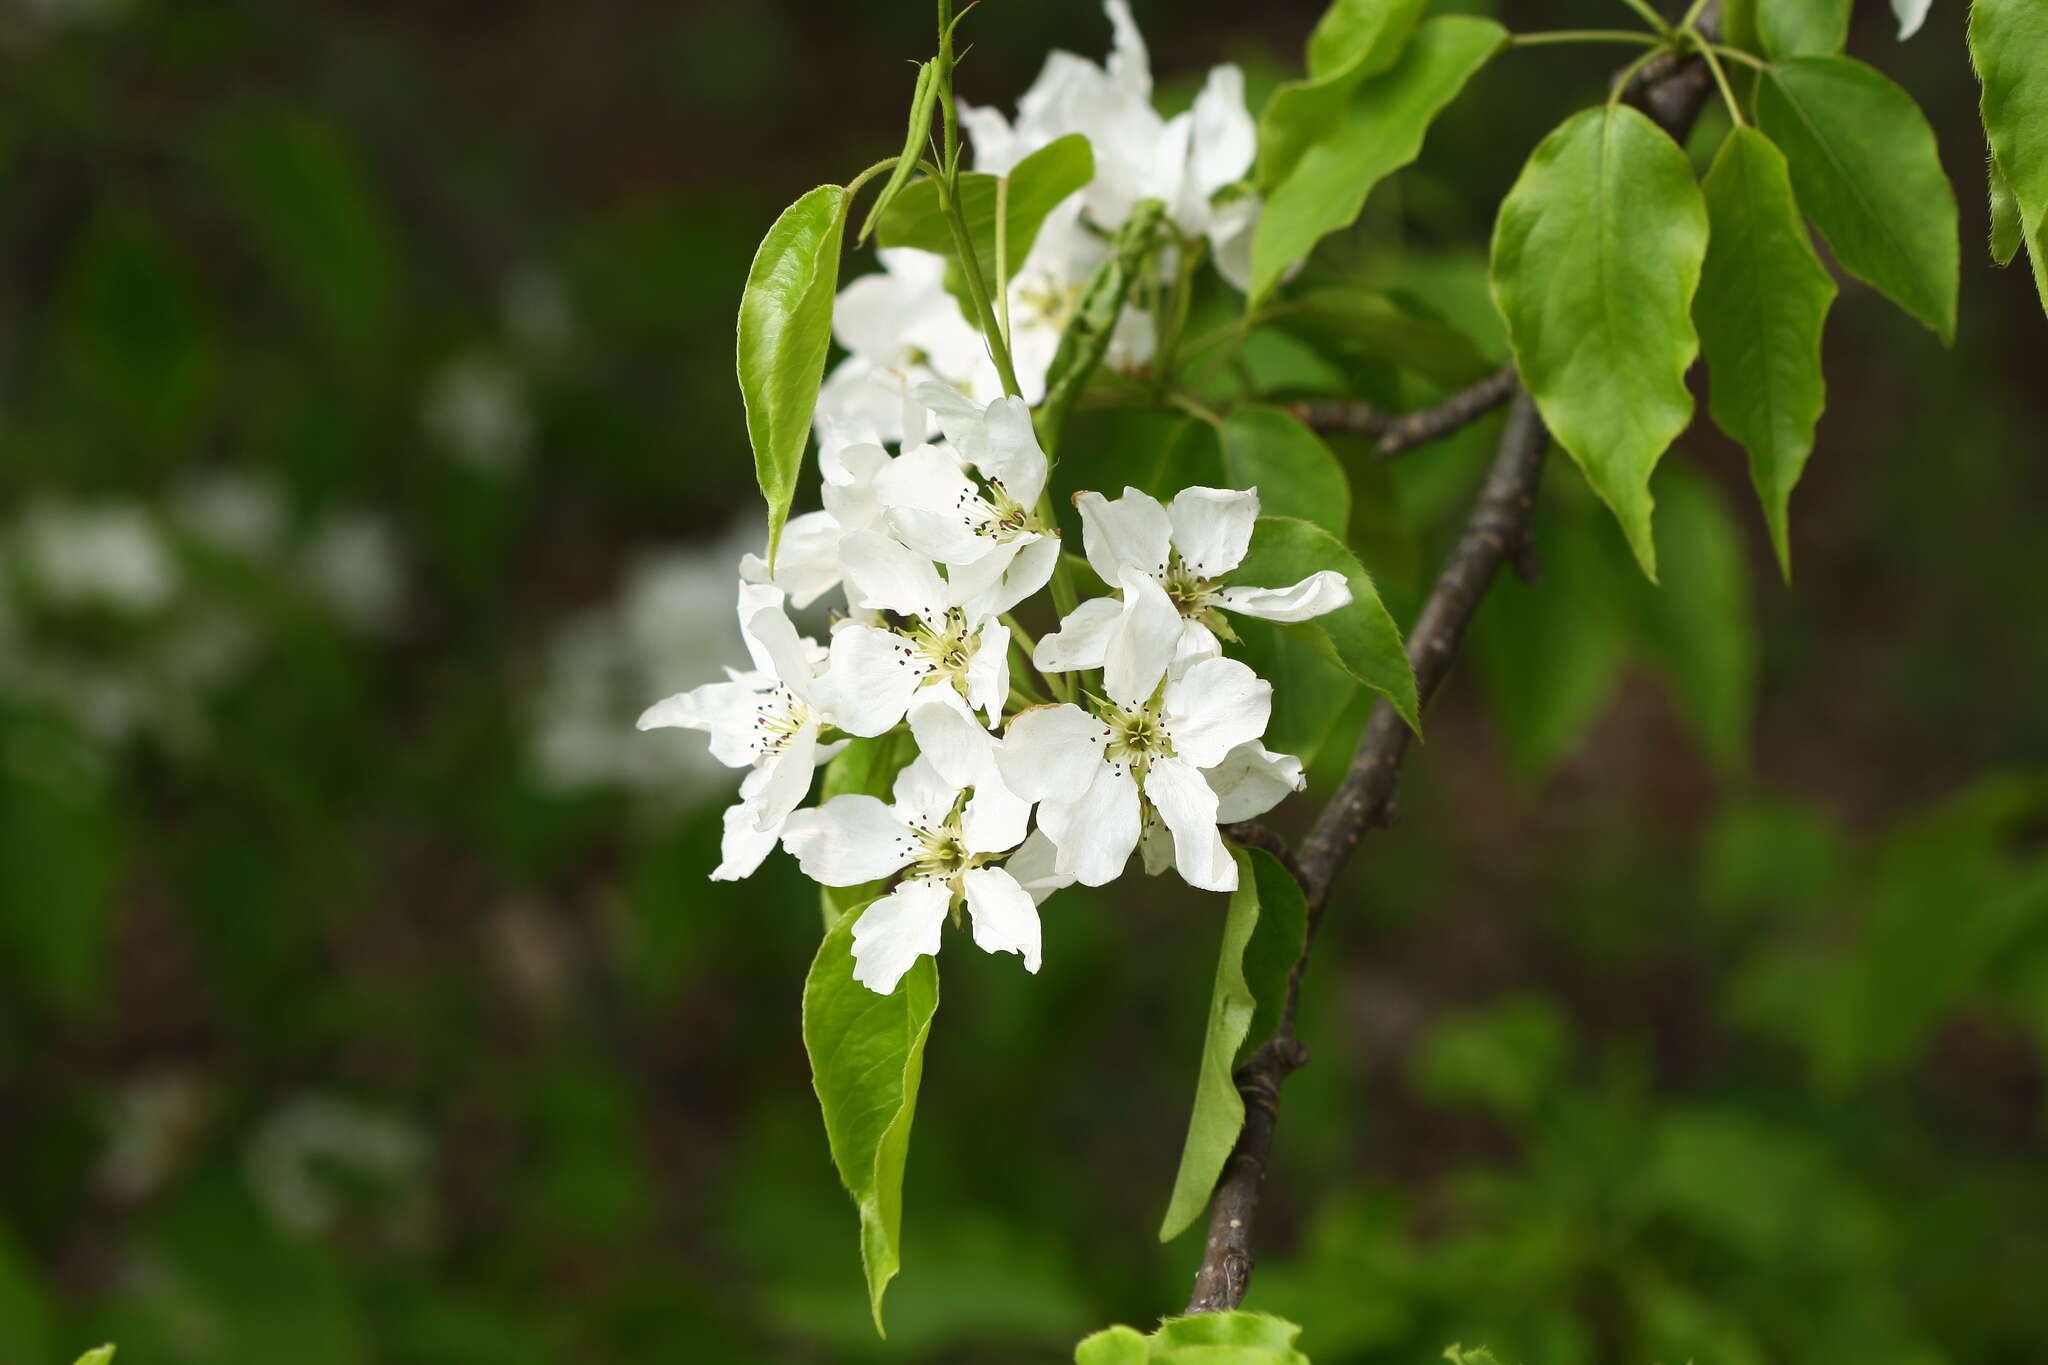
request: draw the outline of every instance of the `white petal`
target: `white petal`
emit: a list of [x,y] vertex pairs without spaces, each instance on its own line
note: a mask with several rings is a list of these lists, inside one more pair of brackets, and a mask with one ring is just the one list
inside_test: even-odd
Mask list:
[[992,773],[989,779],[977,784],[962,815],[960,827],[962,842],[969,851],[976,853],[998,853],[1016,846],[1025,838],[1031,805],[1011,792],[998,776]]
[[744,879],[757,869],[781,837],[781,826],[764,831],[756,828],[755,807],[750,803],[743,801],[727,808],[723,816],[723,834],[721,844],[722,860],[710,875],[712,880],[725,881]]
[[1212,68],[1192,107],[1193,129],[1189,172],[1196,190],[1204,201],[1224,187],[1241,180],[1251,168],[1256,154],[1257,129],[1246,105],[1243,72],[1233,64],[1223,64]]
[[964,873],[961,880],[976,945],[989,953],[1014,952],[1020,955],[1028,972],[1036,973],[1040,967],[1041,933],[1039,917],[1033,897],[1009,873],[999,868],[974,868]]
[[943,825],[960,793],[960,785],[948,780],[922,755],[899,771],[892,785],[892,797],[897,818],[914,829],[932,829]]
[[1171,833],[1157,816],[1156,812],[1146,820],[1140,836],[1139,847],[1143,867],[1147,876],[1157,876],[1174,865],[1175,851]]
[[971,457],[983,476],[1001,487],[1014,501],[1028,509],[1034,506],[1044,488],[1048,471],[1048,460],[1037,440],[1029,409],[1020,397],[1007,396],[991,403],[984,414],[984,436],[980,447]]
[[997,757],[1003,780],[1010,790],[1026,800],[1067,799],[1084,790],[1103,766],[1102,749],[1109,732],[1102,722],[1073,704],[1062,704],[1029,708],[1011,720]]
[[1003,866],[1033,898],[1034,902],[1040,904],[1055,891],[1072,884],[1072,878],[1057,870],[1057,849],[1041,830],[1033,830]]
[[878,532],[869,531],[852,534],[844,539],[841,551],[855,604],[905,615],[916,615],[933,624],[943,617],[946,603],[945,587],[931,559]]
[[1167,510],[1149,495],[1128,486],[1121,498],[1112,501],[1095,492],[1081,492],[1074,500],[1082,520],[1084,550],[1089,563],[1106,584],[1117,584],[1125,567],[1132,567],[1151,575],[1163,576],[1167,567],[1172,529]]
[[729,767],[746,767],[752,763],[758,748],[756,720],[761,694],[756,688],[737,682],[709,683],[687,692],[675,694],[649,707],[639,718],[635,727],[643,731],[659,728],[676,727],[706,731],[710,736],[710,751],[715,759]]
[[909,709],[908,721],[921,756],[942,779],[957,790],[974,785],[992,766],[991,749],[997,740],[966,712],[965,704],[952,689],[933,689]]
[[[1000,585],[1025,545],[1024,541],[1000,542],[978,534],[967,532],[972,541],[971,547],[959,542],[975,558],[948,559],[947,591],[950,602],[967,608],[970,618],[997,616],[1008,610],[1014,602],[999,606],[991,605]],[[933,514],[899,512],[892,513],[892,517],[929,516]]]
[[817,807],[793,812],[783,824],[783,846],[796,858],[805,876],[825,886],[851,886],[888,876],[911,862],[915,854],[912,832],[881,800],[864,794],[839,795]]
[[978,646],[968,665],[965,681],[968,705],[984,711],[990,726],[998,724],[1010,692],[1009,650],[1010,632],[1008,627],[998,622],[989,622],[980,629]]
[[1020,602],[1039,591],[1050,580],[1057,565],[1061,547],[1058,536],[1033,536],[1008,543],[1013,553],[1001,577],[994,586],[970,599],[962,597],[971,614],[998,615],[1010,611]]
[[1212,630],[1198,619],[1183,617],[1180,636],[1174,648],[1170,672],[1177,673],[1193,662],[1204,658],[1213,657],[1222,653],[1221,643]]
[[903,636],[892,631],[850,622],[833,633],[829,665],[818,687],[818,703],[836,726],[854,735],[868,737],[880,735],[900,721],[929,670]]
[[840,549],[841,527],[829,512],[816,511],[790,519],[785,526],[772,576],[764,559],[751,554],[742,557],[741,575],[750,581],[771,583],[785,592],[791,604],[803,609],[841,581]]
[[1098,764],[1093,781],[1077,800],[1066,803],[1045,802],[1039,806],[1039,826],[1058,848],[1057,868],[1086,886],[1103,885],[1120,875],[1136,845],[1140,829],[1140,813],[1137,783],[1121,766]]
[[1204,777],[1218,797],[1218,822],[1224,824],[1251,819],[1271,809],[1288,795],[1303,789],[1306,783],[1300,758],[1267,750],[1256,740],[1236,745],[1219,764],[1204,771]]
[[[1257,195],[1245,195],[1222,204],[1211,206],[1206,234],[1210,243],[1213,263],[1219,275],[1240,292],[1249,291],[1252,247],[1263,204]],[[1302,262],[1297,259],[1282,275],[1282,280],[1290,280],[1299,272]]]
[[755,828],[765,831],[778,826],[800,804],[809,791],[815,767],[818,734],[816,724],[809,724],[800,729],[787,740],[780,752],[766,759],[757,771],[762,776]]
[[1286,622],[1303,621],[1338,609],[1352,602],[1352,593],[1346,577],[1333,569],[1315,573],[1290,587],[1277,589],[1230,586],[1217,593],[1221,604],[1231,610],[1263,619]]
[[901,543],[932,559],[950,566],[974,564],[993,553],[1002,553],[1002,558],[990,564],[996,570],[1006,567],[1015,550],[1002,546],[982,530],[986,524],[978,512],[968,515],[934,512],[925,509],[899,506],[887,508],[883,515],[883,525]]
[[1930,8],[1931,0],[1892,0],[1892,8],[1899,22],[1898,41],[1904,41],[1912,37],[1923,24]]
[[1245,556],[1259,509],[1257,491],[1188,487],[1176,495],[1169,510],[1174,547],[1191,570],[1202,578],[1217,578],[1238,566]]
[[1158,581],[1134,568],[1125,568],[1119,583],[1123,591],[1123,610],[1106,647],[1104,659],[1104,688],[1110,698],[1125,707],[1138,707],[1148,702],[1171,662],[1182,632],[1182,618]]
[[1123,605],[1118,599],[1103,597],[1083,602],[1061,622],[1058,630],[1039,638],[1033,656],[1033,664],[1042,672],[1063,672],[1099,668],[1103,665],[1106,647],[1115,626],[1123,614]]
[[1173,834],[1176,868],[1188,884],[1205,890],[1228,891],[1237,887],[1237,870],[1217,827],[1218,797],[1191,764],[1175,756],[1153,759],[1144,782],[1144,792]]
[[1237,745],[1262,736],[1270,717],[1272,687],[1241,661],[1224,657],[1198,660],[1166,686],[1162,718],[1178,756],[1197,768],[1216,766]]
[[1113,39],[1112,50],[1106,62],[1106,68],[1112,80],[1120,87],[1139,99],[1149,101],[1152,89],[1152,81],[1147,48],[1133,17],[1127,0],[1106,0],[1105,9],[1112,25]]
[[785,598],[780,589],[768,584],[742,580],[739,586],[736,604],[737,618],[741,628],[744,642],[756,670],[772,675],[776,673],[775,661],[751,632],[751,623],[757,615],[769,609],[780,609]]
[[[940,447],[922,444],[906,451],[875,476],[876,494],[885,507],[912,508],[958,516],[969,503],[980,504],[980,492],[962,470],[956,454]],[[945,385],[920,385],[918,395],[954,392]],[[955,395],[962,404],[970,401]]]
[[820,496],[826,510],[838,523],[841,535],[875,528],[881,517],[881,505],[874,485],[879,474],[893,459],[878,444],[860,443],[842,446],[828,452],[821,450],[819,461],[821,475]]
[[853,926],[854,980],[879,994],[890,995],[919,956],[936,954],[940,947],[942,926],[952,898],[946,887],[925,879],[910,879],[870,905]]

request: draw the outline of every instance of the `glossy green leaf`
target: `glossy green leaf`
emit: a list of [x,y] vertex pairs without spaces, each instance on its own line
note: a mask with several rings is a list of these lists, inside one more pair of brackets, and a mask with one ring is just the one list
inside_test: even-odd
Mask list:
[[1110,253],[1084,287],[1048,367],[1046,396],[1033,416],[1040,443],[1048,456],[1056,458],[1066,419],[1109,348],[1123,306],[1147,259],[1165,207],[1157,200],[1140,201],[1112,241]]
[[1326,656],[1327,641],[1321,651],[1304,635],[1277,623],[1240,617],[1230,622],[1240,641],[1233,651],[1274,687],[1272,712],[1263,740],[1269,748],[1299,757],[1305,765],[1313,762],[1358,693],[1359,685],[1346,670]]
[[1304,949],[1308,909],[1302,890],[1283,864],[1263,850],[1247,849],[1257,886],[1259,909],[1257,921],[1243,955],[1243,976],[1256,1005],[1235,1061],[1240,1064],[1248,1054],[1272,1034],[1278,1024],[1293,969]]
[[1158,1235],[1162,1242],[1171,1240],[1193,1223],[1205,1208],[1244,1121],[1244,1105],[1233,1079],[1234,1059],[1245,1040],[1256,1005],[1244,975],[1243,957],[1260,915],[1259,887],[1250,849],[1232,849],[1240,883],[1228,901],[1199,1064],[1193,1109],[1170,1199]]
[[1712,232],[1694,310],[1710,380],[1710,410],[1716,423],[1748,451],[1751,472],[1782,573],[1790,579],[1788,503],[1813,446],[1815,425],[1826,401],[1821,358],[1822,330],[1837,287],[1813,249],[1794,197],[1783,155],[1757,130],[1737,127],[1728,136],[1703,184]]
[[[1093,155],[1085,136],[1070,134],[1057,139],[1020,160],[1008,174],[1009,186],[1003,195],[1007,265],[1012,275],[1028,254],[1045,217],[1064,200],[1090,182],[1094,174]],[[940,206],[939,186],[927,177],[905,186],[879,220],[877,241],[883,247],[913,247],[955,258],[957,246]],[[958,176],[959,205],[983,281],[993,297],[997,277],[996,224],[999,176],[974,171]]]
[[1221,448],[1226,486],[1257,491],[1261,513],[1310,521],[1341,539],[1348,533],[1350,490],[1343,468],[1320,437],[1292,415],[1271,407],[1248,406],[1234,410],[1221,426]]
[[1636,584],[1638,635],[1645,652],[1662,666],[1674,689],[1676,702],[1719,772],[1733,775],[1747,768],[1756,695],[1758,638],[1746,552],[1734,520],[1718,492],[1699,475],[1674,467],[1659,478],[1661,515],[1656,533],[1665,576],[1657,587]]
[[930,135],[930,126],[938,91],[938,64],[934,58],[920,65],[915,83],[906,139],[889,179],[876,197],[856,241],[864,242],[915,172]]
[[[1364,363],[1396,365],[1446,389],[1460,387],[1488,373],[1497,364],[1473,337],[1420,301],[1350,283],[1313,287],[1270,309],[1265,325],[1301,339],[1320,354],[1346,365]],[[1491,316],[1491,303],[1481,303]]]
[[831,336],[831,323],[847,200],[843,186],[825,185],[809,191],[783,212],[763,240],[752,263],[741,300],[737,330],[737,368],[758,484],[768,507],[769,559],[772,566],[801,469]]
[[1826,56],[1840,53],[1847,39],[1851,7],[1850,0],[1758,0],[1755,10],[1755,20],[1761,44],[1766,54],[1775,59],[1814,55]]
[[802,1032],[835,1166],[860,1215],[862,1257],[876,1329],[882,1331],[881,1305],[886,1288],[899,1269],[902,1183],[929,1027],[938,1002],[938,979],[933,959],[921,957],[889,996],[879,995],[853,980],[852,928],[861,911],[849,911],[824,937],[804,986]]
[[1306,78],[1281,84],[1273,93],[1258,120],[1257,184],[1268,192],[1287,178],[1309,147],[1335,131],[1353,91],[1363,81],[1393,65],[1414,30],[1424,5],[1423,0],[1333,0],[1308,39]]
[[[818,805],[844,794],[862,794],[889,801],[896,776],[916,755],[916,743],[906,728],[899,728],[873,738],[856,737],[824,767]],[[828,932],[846,910],[873,900],[885,888],[885,880],[844,887],[820,885],[819,892],[825,926]]]
[[1384,695],[1409,725],[1419,731],[1417,687],[1398,628],[1384,606],[1372,580],[1344,543],[1313,523],[1288,517],[1261,516],[1256,524],[1247,558],[1230,579],[1237,586],[1288,587],[1319,571],[1332,570],[1345,575],[1354,599],[1347,606],[1294,627],[1294,631],[1358,682]]
[[[2024,241],[2044,309],[2048,309],[2048,220],[2048,87],[2041,74],[2048,69],[2048,10],[2034,0],[1984,0],[1972,6],[1969,24],[1970,51],[1982,85],[1980,112],[1992,150],[1993,252],[2002,264],[2009,262],[2018,244]],[[2000,211],[2001,197],[2009,206]]]
[[1523,378],[1551,431],[1617,516],[1646,574],[1656,577],[1649,480],[1657,460],[1690,420],[1692,401],[1684,376],[1698,348],[1689,310],[1708,240],[1705,205],[1684,152],[1649,119],[1631,108],[1614,106],[1583,110],[1539,144],[1501,207],[1493,239],[1492,284]]
[[1291,264],[1304,258],[1320,239],[1356,220],[1374,186],[1387,175],[1414,160],[1435,117],[1500,46],[1506,31],[1488,19],[1447,15],[1420,24],[1394,66],[1358,87],[1329,135],[1305,148],[1294,167],[1270,192],[1255,229],[1247,308],[1257,309]]
[[1756,98],[1757,125],[1785,154],[1800,207],[1823,233],[1843,269],[1879,289],[1947,343],[1953,339],[1959,271],[1956,202],[1925,117],[1909,95],[1875,70],[1846,57],[1800,57],[1772,64],[1760,77]]

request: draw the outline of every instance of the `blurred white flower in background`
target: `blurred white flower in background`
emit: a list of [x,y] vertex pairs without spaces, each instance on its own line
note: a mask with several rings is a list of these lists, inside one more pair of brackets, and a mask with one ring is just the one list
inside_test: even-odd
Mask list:
[[428,433],[460,463],[479,472],[503,476],[524,462],[533,439],[533,421],[528,405],[525,381],[519,370],[500,357],[480,351],[458,356],[443,366],[428,389],[421,416]]
[[307,1094],[292,1100],[260,1122],[246,1151],[246,1175],[259,1204],[281,1227],[308,1237],[329,1231],[354,1203],[374,1206],[378,1227],[398,1241],[417,1242],[428,1232],[429,1201],[424,1179],[430,1146],[418,1125],[356,1102],[329,1095]]
[[386,522],[370,513],[350,512],[333,515],[316,528],[302,551],[302,567],[307,583],[344,617],[365,632],[382,633],[395,627],[403,602],[404,580],[394,536]]
[[106,1111],[107,1143],[95,1175],[95,1185],[103,1195],[119,1204],[142,1202],[167,1182],[193,1153],[204,1133],[210,1106],[206,1087],[194,1072],[173,1068],[141,1075],[127,1082],[111,1100]]
[[88,505],[45,499],[31,504],[16,524],[13,537],[18,563],[42,599],[59,608],[101,607],[128,614],[143,614],[162,608],[178,590],[178,571],[158,526],[139,505],[124,503]]

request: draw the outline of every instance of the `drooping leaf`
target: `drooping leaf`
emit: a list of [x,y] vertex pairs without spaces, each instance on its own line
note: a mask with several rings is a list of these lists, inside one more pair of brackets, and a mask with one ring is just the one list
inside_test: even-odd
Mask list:
[[1659,477],[1662,508],[1657,534],[1665,574],[1659,586],[1637,585],[1637,633],[1646,654],[1661,665],[1675,692],[1679,711],[1688,719],[1718,771],[1733,776],[1748,766],[1751,723],[1756,701],[1757,641],[1747,560],[1734,520],[1713,486],[1688,470],[1673,468]]
[[1699,347],[1689,312],[1707,241],[1706,209],[1685,153],[1644,115],[1622,105],[1583,110],[1539,144],[1501,207],[1493,238],[1492,285],[1521,373],[1547,424],[1618,518],[1646,574],[1656,577],[1649,480],[1657,461],[1690,419],[1693,404],[1684,376]]
[[1260,915],[1259,885],[1252,862],[1253,850],[1232,849],[1240,883],[1228,901],[1199,1064],[1193,1109],[1170,1199],[1158,1234],[1161,1242],[1172,1240],[1194,1222],[1205,1208],[1242,1126],[1245,1106],[1233,1079],[1234,1060],[1246,1037],[1256,1005],[1244,975],[1243,957]]
[[882,1331],[881,1304],[886,1288],[899,1269],[902,1183],[929,1027],[938,1002],[938,978],[932,958],[920,958],[889,996],[878,995],[853,979],[852,930],[861,910],[846,913],[823,940],[806,979],[803,998],[803,1036],[835,1166],[859,1213],[862,1257],[876,1329]]
[[1416,26],[1424,0],[1333,0],[1310,36],[1307,49],[1307,78],[1282,84],[1272,95],[1259,118],[1257,180],[1262,191],[1270,191],[1289,175],[1308,148],[1333,132],[1353,91],[1363,81],[1393,65]]
[[1140,201],[1113,240],[1110,252],[1085,287],[1048,366],[1046,397],[1033,416],[1040,443],[1049,457],[1056,457],[1066,418],[1110,346],[1120,312],[1149,252],[1165,208],[1158,200]]
[[[838,795],[861,794],[889,801],[896,776],[916,755],[915,741],[906,729],[899,728],[873,738],[854,738],[825,767],[818,801],[819,805]],[[825,928],[829,931],[845,911],[873,900],[885,888],[882,880],[848,887],[819,886]]]
[[1382,602],[1373,581],[1342,541],[1310,522],[1294,518],[1261,516],[1256,524],[1247,558],[1230,580],[1237,585],[1286,588],[1322,570],[1342,573],[1350,586],[1353,600],[1342,608],[1294,627],[1294,631],[1358,682],[1384,695],[1408,724],[1419,732],[1417,687],[1398,628]]
[[1374,186],[1385,176],[1414,160],[1435,117],[1500,46],[1506,31],[1488,19],[1446,15],[1420,24],[1395,64],[1357,88],[1328,137],[1307,146],[1288,175],[1271,190],[1255,229],[1247,309],[1256,310],[1292,263],[1305,258],[1321,237],[1355,222]]
[[1350,506],[1349,486],[1343,468],[1317,434],[1291,415],[1273,407],[1248,406],[1234,410],[1221,426],[1221,446],[1225,480],[1230,488],[1257,489],[1262,514],[1296,518],[1317,524],[1341,540],[1347,535]]
[[930,125],[938,91],[938,62],[933,58],[920,65],[914,89],[905,144],[889,179],[876,197],[856,241],[864,243],[915,172],[930,132]]
[[1751,472],[1783,575],[1790,578],[1788,500],[1812,449],[1815,425],[1825,403],[1820,336],[1837,288],[1812,247],[1793,194],[1784,158],[1763,134],[1747,127],[1730,132],[1703,184],[1712,231],[1694,310],[1710,379],[1710,410],[1716,423],[1748,451]]
[[1755,21],[1765,53],[1775,59],[1814,55],[1825,56],[1840,53],[1847,39],[1851,8],[1850,0],[1761,0],[1755,10]]
[[772,566],[802,465],[831,336],[831,323],[847,198],[843,186],[824,185],[809,191],[783,212],[764,238],[752,263],[741,300],[737,330],[737,368],[758,484],[768,507],[769,559]]
[[1775,63],[1760,76],[1756,98],[1757,125],[1785,154],[1800,207],[1820,229],[1843,268],[1881,291],[1949,344],[1954,333],[1959,268],[1956,203],[1927,120],[1909,95],[1876,71],[1847,57],[1801,57]]
[[1256,1006],[1235,1061],[1241,1063],[1277,1026],[1294,966],[1302,954],[1306,933],[1307,905],[1300,885],[1276,858],[1260,849],[1248,850],[1257,886],[1259,909],[1257,921],[1243,955],[1243,974]]
[[[1003,194],[1007,266],[1012,275],[1028,254],[1048,213],[1091,181],[1094,174],[1093,155],[1085,136],[1070,134],[1057,139],[1019,161],[1008,174],[1009,186]],[[927,177],[902,188],[878,223],[877,240],[884,247],[912,247],[956,258],[956,243],[940,205],[939,185]],[[999,176],[974,171],[958,176],[959,205],[983,282],[993,298],[997,276],[996,226]]]
[[1418,301],[1351,283],[1315,287],[1285,301],[1271,312],[1266,325],[1302,339],[1321,354],[1344,363],[1369,362],[1403,367],[1444,388],[1460,387],[1487,373],[1495,364],[1481,344],[1453,323]]
[[[1970,50],[1982,85],[1980,111],[1992,152],[1993,251],[2002,264],[2009,262],[2018,243],[2025,243],[2044,310],[2048,308],[2048,260],[2043,259],[2048,241],[2048,95],[2041,72],[2048,67],[2048,12],[2027,0],[1988,0],[1971,8],[1969,27]],[[2011,202],[2003,214],[1998,210],[2002,195]]]

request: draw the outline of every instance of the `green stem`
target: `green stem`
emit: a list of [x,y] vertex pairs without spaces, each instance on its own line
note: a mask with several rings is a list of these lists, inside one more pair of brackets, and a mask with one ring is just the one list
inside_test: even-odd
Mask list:
[[1632,45],[1655,46],[1664,41],[1656,35],[1633,30],[1594,29],[1547,31],[1509,35],[1509,46],[1526,47],[1565,43],[1623,43]]
[[1694,33],[1697,20],[1710,0],[1692,0],[1677,26],[1679,32]]
[[1738,129],[1747,125],[1724,69],[1712,50],[1712,45],[1700,39],[1694,34],[1694,47],[1709,68],[1726,104],[1732,120]]
[[1007,210],[1010,179],[1007,173],[997,178],[995,231],[996,301],[1000,331],[1005,349],[1010,349],[1012,333],[1008,295],[1009,270],[1007,232]]
[[1721,44],[1705,44],[1718,56],[1740,62],[1758,70],[1768,69],[1770,63],[1740,49]]
[[1644,0],[1622,0],[1625,4],[1643,18],[1657,34],[1667,35],[1672,31],[1662,16]]
[[1613,108],[1621,99],[1638,73],[1652,61],[1661,55],[1666,50],[1661,44],[1659,47],[1646,52],[1632,61],[1624,68],[1615,82],[1607,102],[1608,107]]
[[1198,238],[1192,242],[1179,237],[1179,269],[1158,328],[1160,338],[1154,367],[1161,393],[1171,385],[1181,337],[1185,331],[1191,305],[1194,277],[1206,248],[1206,242]]

